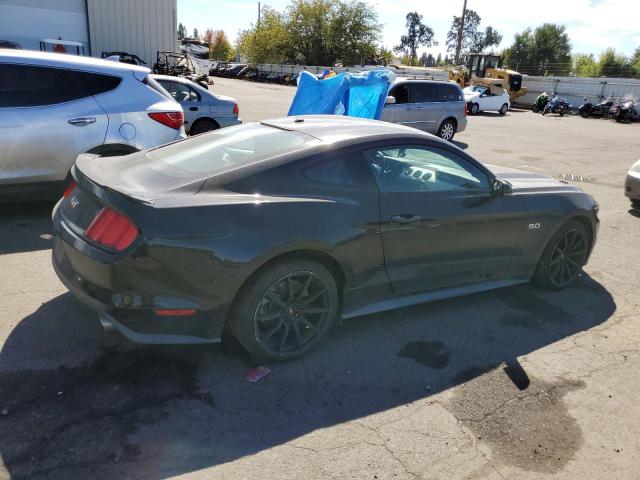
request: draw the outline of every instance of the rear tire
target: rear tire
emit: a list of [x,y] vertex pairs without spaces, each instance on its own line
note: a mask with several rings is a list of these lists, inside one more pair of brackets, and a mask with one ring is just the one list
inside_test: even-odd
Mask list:
[[631,205],[633,209],[640,210],[640,200],[631,200]]
[[509,108],[508,104],[504,103],[499,111],[499,114],[503,116],[507,113]]
[[196,121],[196,122],[192,127],[189,132],[190,135],[196,135],[215,130],[219,128],[218,124],[212,120],[208,119],[201,119]]
[[479,104],[477,103],[473,103],[471,106],[470,112],[468,112],[472,115],[475,115],[479,113]]
[[330,331],[338,312],[339,300],[337,284],[331,272],[319,262],[303,259],[283,259],[257,272],[243,287],[234,302],[228,324],[230,330],[243,347],[254,357],[261,361],[287,361],[300,357],[316,346]]
[[573,283],[582,271],[583,264],[585,264],[590,244],[592,240],[583,224],[576,220],[570,220],[555,233],[544,250],[532,279],[532,283],[541,288],[552,290],[559,290],[567,287]]
[[456,131],[456,125],[451,119],[447,119],[442,122],[437,132],[437,136],[447,141],[452,141]]

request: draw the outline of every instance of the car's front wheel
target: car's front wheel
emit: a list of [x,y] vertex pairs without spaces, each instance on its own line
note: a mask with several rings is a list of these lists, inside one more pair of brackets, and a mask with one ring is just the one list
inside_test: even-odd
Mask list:
[[471,105],[470,112],[473,115],[477,115],[475,114],[479,113],[479,105],[478,103],[474,103]]
[[285,259],[267,267],[255,274],[242,289],[235,301],[229,320],[229,328],[236,338],[251,355],[262,361],[286,361],[300,357],[316,345],[328,334],[338,313],[339,299],[337,285],[334,277],[328,269],[318,262],[302,259]]
[[437,135],[444,140],[448,141],[452,140],[455,134],[456,130],[456,124],[450,119],[446,119],[448,120],[443,121],[438,130]]
[[633,209],[640,210],[640,200],[631,200],[631,205]]
[[564,288],[572,284],[580,274],[586,261],[591,240],[587,230],[583,224],[576,220],[570,220],[554,234],[545,249],[532,279],[533,283],[545,289],[556,290]]
[[507,103],[503,104],[499,111],[499,114],[505,116],[508,111],[509,107]]

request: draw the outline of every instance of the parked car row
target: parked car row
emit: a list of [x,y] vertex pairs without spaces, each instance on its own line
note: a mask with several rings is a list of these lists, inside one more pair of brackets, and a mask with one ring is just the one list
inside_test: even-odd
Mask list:
[[210,69],[209,74],[212,76],[241,79],[261,82],[274,83],[286,85],[296,85],[297,78],[297,74],[277,72],[271,72],[261,71],[254,67],[249,66],[245,64],[219,63]]
[[0,198],[58,196],[68,182],[70,169],[79,154],[85,153],[107,156],[125,155],[185,138],[187,132],[193,134],[238,123],[238,107],[233,99],[214,95],[187,79],[151,75],[148,68],[121,62],[52,53],[5,49],[0,52],[0,139],[4,152],[0,159]]

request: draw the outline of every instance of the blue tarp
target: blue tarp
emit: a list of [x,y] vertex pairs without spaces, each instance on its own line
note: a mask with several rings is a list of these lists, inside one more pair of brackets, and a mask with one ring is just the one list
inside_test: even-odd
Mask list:
[[367,72],[355,73],[345,72],[326,79],[321,80],[309,72],[302,71],[299,78],[297,91],[290,108],[288,115],[323,114],[336,114],[363,118],[380,119],[390,83],[396,75],[386,70],[373,70]]

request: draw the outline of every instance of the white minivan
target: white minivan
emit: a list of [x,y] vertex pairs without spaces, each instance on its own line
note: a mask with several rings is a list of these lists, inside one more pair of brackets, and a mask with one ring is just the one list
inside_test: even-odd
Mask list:
[[92,153],[104,156],[123,155],[185,138],[184,117],[181,106],[156,82],[149,77],[150,70],[144,67],[92,58],[53,53],[0,49],[0,143],[2,150],[0,157],[0,199],[17,198],[35,199],[60,193],[64,187],[71,167],[79,154]]

